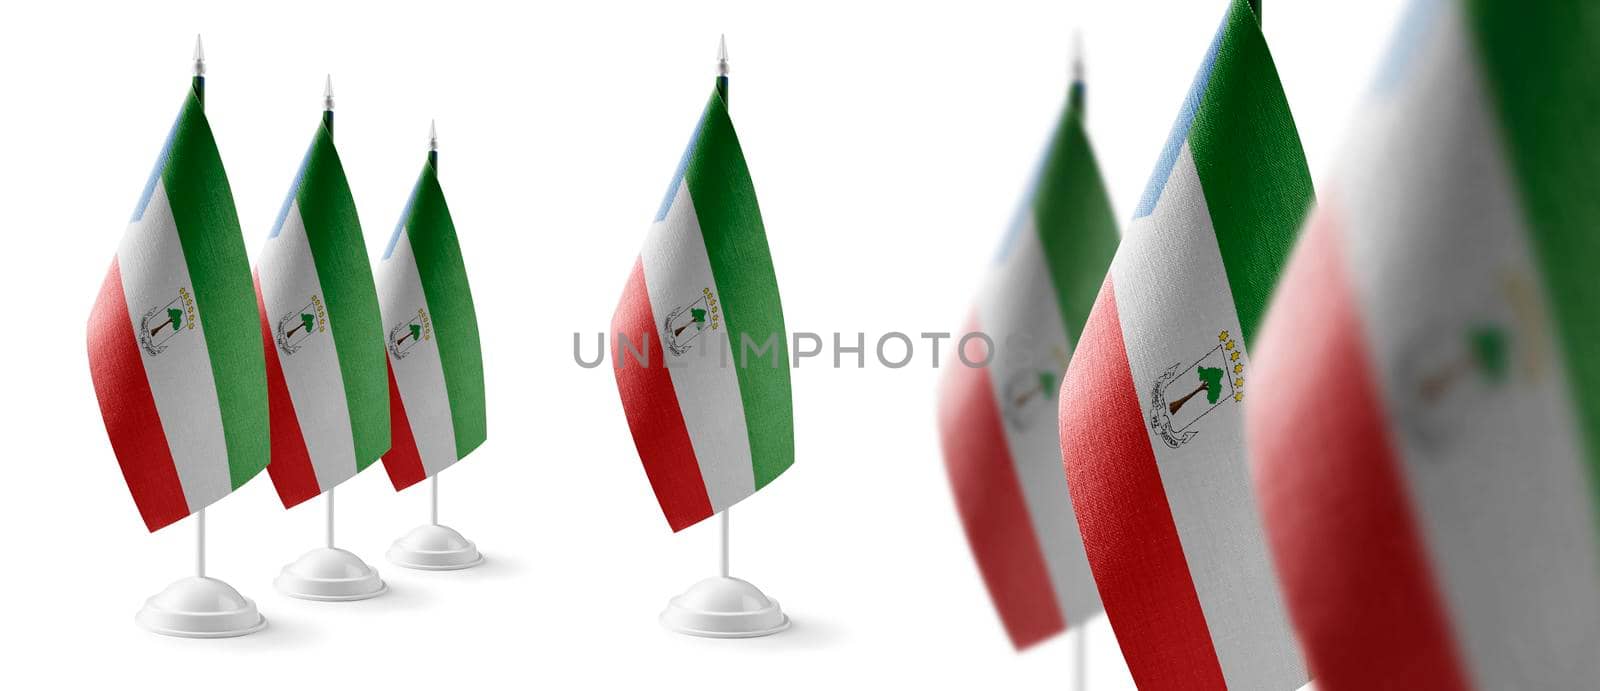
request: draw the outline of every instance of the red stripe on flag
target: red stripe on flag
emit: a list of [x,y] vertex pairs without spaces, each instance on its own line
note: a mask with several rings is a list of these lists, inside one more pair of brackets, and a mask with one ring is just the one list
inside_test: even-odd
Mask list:
[[264,345],[270,425],[270,460],[267,469],[277,492],[285,508],[290,508],[321,493],[291,398],[266,313],[258,275],[254,279]]
[[[1065,624],[1007,442],[988,367],[970,368],[956,358],[951,358],[940,394],[939,423],[946,467],[966,536],[991,598],[1015,647],[1021,649],[1042,641],[1065,629]],[[967,361],[981,362],[987,359],[978,339],[968,340]],[[966,332],[977,331],[975,317]]]
[[[614,372],[627,419],[647,475],[672,530],[676,532],[712,515],[712,508],[696,458],[658,338],[646,286],[641,260],[637,259],[612,322],[612,353]],[[642,365],[619,345],[618,337],[625,338],[636,348],[645,344],[646,365]]]
[[1068,483],[1089,562],[1106,611],[1135,682],[1140,689],[1202,690],[1227,688],[1188,568],[1159,472],[1128,361],[1112,281],[1108,275],[1071,359],[1060,397],[1060,435]]
[[1409,501],[1405,481],[1388,434],[1335,228],[1338,221],[1326,203],[1313,219],[1280,284],[1253,366],[1255,387],[1246,410],[1248,443],[1267,534],[1292,617],[1319,689],[1468,689],[1468,684]]
[[382,456],[384,467],[396,491],[402,490],[426,479],[426,471],[415,442],[414,436],[394,374],[392,364],[387,359],[386,353],[392,433],[391,449]]
[[149,530],[153,532],[187,516],[190,512],[146,374],[128,310],[118,262],[114,257],[89,317],[87,335],[90,370],[109,439],[137,508]]

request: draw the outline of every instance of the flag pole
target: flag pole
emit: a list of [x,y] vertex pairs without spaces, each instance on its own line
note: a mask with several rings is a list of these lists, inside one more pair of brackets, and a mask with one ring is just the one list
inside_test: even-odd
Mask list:
[[1073,668],[1073,684],[1072,688],[1076,691],[1085,691],[1089,689],[1088,683],[1087,664],[1088,663],[1086,625],[1081,625],[1070,632],[1073,642],[1072,654],[1075,661]]
[[334,101],[333,92],[331,84],[331,74],[326,76],[324,97],[323,100],[324,109],[323,116],[323,124],[328,130],[331,138],[333,131],[334,107]]
[[203,47],[201,36],[197,33],[193,58],[193,69],[192,88],[197,99],[203,108],[204,104],[205,62]]
[[[731,506],[721,512],[719,521],[720,527],[720,544],[719,575],[723,578],[729,578],[730,546],[729,534]],[[726,104],[728,99],[729,73],[729,66],[725,34],[721,34],[719,40],[716,89]]]
[[[430,478],[430,525],[439,526],[438,512],[439,486],[438,472]],[[436,120],[430,120],[428,160],[428,165],[433,168],[437,176],[438,144],[436,125]]]
[[196,514],[196,558],[195,562],[196,578],[206,578],[206,530],[205,509],[201,508]]
[[730,561],[729,556],[730,552],[729,547],[730,542],[729,535],[729,515],[731,511],[731,507],[723,510],[720,515],[720,549],[719,576],[728,579],[730,571],[729,565]]
[[439,525],[438,514],[438,500],[439,496],[438,481],[438,476],[436,473],[430,480],[430,525],[436,526]]
[[335,503],[335,490],[331,487],[326,494],[325,509],[326,509],[325,546],[330,549],[334,548],[335,544],[335,523],[334,519]]
[[437,175],[438,145],[438,140],[436,130],[436,120],[430,120],[429,142],[428,161],[429,165],[435,169]]
[[[323,97],[323,104],[324,110],[322,118],[323,126],[328,130],[330,139],[332,138],[334,121],[334,99],[331,81],[331,73],[325,76],[325,89]],[[333,549],[335,545],[335,488],[330,488],[326,494],[326,513],[325,540],[327,548]]]
[[1085,107],[1086,103],[1084,84],[1085,80],[1084,51],[1081,31],[1074,31],[1074,45],[1070,73],[1069,96],[1069,107],[1075,107],[1081,110]]
[[724,33],[719,39],[718,66],[717,64],[718,75],[716,85],[717,90],[725,103],[728,99],[728,85],[729,65],[725,37]]
[[[205,60],[201,35],[197,34],[193,57],[192,90],[203,111],[204,106]],[[196,578],[206,578],[206,531],[205,508],[203,507],[196,512],[196,545],[195,562]]]
[[[1071,83],[1069,87],[1069,108],[1077,110],[1079,119],[1086,117],[1084,46],[1081,30],[1076,30],[1074,34],[1074,42],[1071,69]],[[1088,661],[1086,624],[1081,624],[1069,633],[1072,637],[1073,683],[1072,688],[1076,691],[1088,691]]]

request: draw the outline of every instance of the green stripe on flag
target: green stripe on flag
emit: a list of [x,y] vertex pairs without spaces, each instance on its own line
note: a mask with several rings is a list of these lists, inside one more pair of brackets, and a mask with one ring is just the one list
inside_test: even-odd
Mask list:
[[222,420],[231,485],[236,490],[266,467],[270,456],[264,352],[251,272],[227,177],[202,106],[191,89],[173,133],[169,155],[161,173],[189,273],[203,329]]
[[1190,130],[1189,141],[1246,343],[1250,343],[1305,215],[1314,200],[1311,179],[1291,113],[1257,17],[1246,0],[1233,0],[1206,90]]
[[1600,495],[1600,323],[1595,314],[1600,305],[1600,280],[1596,279],[1595,263],[1600,257],[1600,194],[1595,190],[1600,177],[1600,71],[1600,5],[1588,2],[1513,3],[1476,0],[1469,4],[1472,22],[1502,125],[1540,268],[1571,383],[1594,491]]
[[774,334],[779,367],[771,367],[770,354],[757,358],[752,350],[748,367],[736,367],[752,458],[756,490],[762,488],[793,464],[793,422],[787,338],[776,277],[755,193],[724,99],[714,90],[684,174],[716,281],[734,363],[738,365],[742,347],[741,335],[748,335],[757,348]]
[[391,447],[386,361],[378,300],[356,209],[331,133],[319,124],[296,196],[332,328],[350,419],[358,472],[365,469]]
[[404,221],[406,239],[411,245],[429,311],[442,366],[451,413],[458,458],[463,458],[486,440],[485,388],[480,338],[474,305],[463,258],[450,213],[433,165],[426,164],[416,185],[408,216]]
[[1082,85],[1074,85],[1073,94],[1055,135],[1036,184],[1032,204],[1035,223],[1056,292],[1058,306],[1068,337],[1075,342],[1097,297],[1120,239],[1110,201],[1100,175],[1094,153],[1083,127]]

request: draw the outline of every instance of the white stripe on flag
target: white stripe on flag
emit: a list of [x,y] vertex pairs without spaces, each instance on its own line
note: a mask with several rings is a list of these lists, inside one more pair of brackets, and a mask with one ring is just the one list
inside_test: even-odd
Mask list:
[[[753,466],[736,366],[739,342],[730,340],[718,306],[706,319],[716,319],[715,329],[708,327],[687,344],[691,349],[681,356],[674,356],[663,341],[662,353],[667,365],[713,511],[723,510],[754,491]],[[658,330],[651,338],[662,338],[665,332],[663,325],[675,310],[687,310],[703,299],[708,289],[713,297],[719,295],[686,179],[680,183],[666,218],[652,225],[640,255],[647,289]],[[759,344],[765,335],[749,334]],[[714,308],[708,299],[704,308]]]
[[[1056,396],[1071,346],[1061,319],[1055,291],[1032,214],[1027,213],[1007,254],[991,269],[977,304],[979,327],[996,341],[997,350],[990,364],[990,379],[1012,462],[1021,484],[1025,503],[1046,562],[1056,601],[1069,626],[1077,625],[1102,609],[1075,519],[1061,459]],[[1050,373],[1054,387],[1041,391],[1040,374]]]
[[[1543,290],[1496,121],[1457,6],[1449,5],[1412,62],[1404,85],[1372,108],[1348,161],[1350,171],[1389,170],[1384,176],[1341,175],[1351,186],[1337,190],[1349,216],[1344,237],[1366,333],[1413,502],[1462,649],[1460,657],[1480,689],[1579,688],[1600,679],[1600,566],[1597,562],[1595,520],[1572,402]],[[1471,358],[1468,333],[1481,328],[1499,329],[1506,339],[1509,371],[1499,387],[1474,374],[1425,399],[1420,382]]]
[[1115,296],[1133,379],[1142,408],[1151,409],[1155,387],[1170,367],[1176,376],[1168,403],[1193,392],[1195,377],[1180,376],[1197,364],[1221,365],[1224,369],[1222,392],[1213,408],[1204,393],[1185,403],[1182,414],[1173,414],[1174,426],[1192,424],[1193,437],[1174,449],[1152,431],[1149,438],[1189,570],[1228,687],[1242,689],[1285,689],[1304,684],[1308,674],[1291,631],[1268,557],[1245,458],[1241,404],[1236,402],[1233,366],[1248,359],[1233,361],[1220,336],[1225,330],[1239,352],[1245,347],[1231,293],[1191,151],[1185,143],[1154,212],[1131,223],[1112,265]]
[[[404,359],[387,355],[425,473],[430,476],[458,461],[452,416],[437,339],[432,337],[430,327],[425,327],[425,338],[404,352]],[[422,309],[431,318],[407,228],[397,241],[389,258],[380,263],[377,279],[385,338],[396,326],[410,323]]]
[[[232,491],[220,406],[205,337],[204,315],[198,315],[191,279],[163,180],[159,180],[141,218],[124,234],[117,256],[134,337],[140,338],[140,355],[186,500],[191,511],[214,502]],[[174,305],[186,314],[197,314],[191,327],[186,321],[183,329],[163,331],[171,337],[150,336],[149,330],[167,321],[166,310]],[[161,350],[154,356],[147,347]]]
[[352,430],[338,355],[333,338],[333,325],[327,317],[325,300],[297,200],[292,202],[278,235],[267,241],[261,261],[259,275],[268,325],[276,342],[280,334],[279,321],[308,311],[317,317],[319,330],[296,343],[296,351],[291,355],[279,350],[281,365],[296,417],[314,469],[319,489],[324,491],[353,476],[356,469]]

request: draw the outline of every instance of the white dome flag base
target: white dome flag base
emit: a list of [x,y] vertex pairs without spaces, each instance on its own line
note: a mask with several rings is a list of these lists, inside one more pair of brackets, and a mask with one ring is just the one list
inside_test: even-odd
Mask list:
[[394,542],[387,552],[387,558],[396,565],[418,570],[456,570],[469,568],[483,564],[484,558],[472,541],[465,538],[457,531],[445,526],[430,524],[417,527]]
[[266,625],[266,620],[259,612],[254,602],[223,581],[199,576],[178,580],[159,593],[150,597],[136,616],[136,622],[145,629],[163,635],[192,638],[221,638],[242,636],[262,630]]
[[453,529],[438,524],[438,474],[430,477],[430,523],[414,529],[394,542],[387,553],[387,557],[393,564],[412,569],[442,571],[466,569],[482,564],[484,559],[474,543]]
[[777,601],[768,597],[753,585],[741,579],[728,577],[715,577],[702,580],[680,595],[671,599],[667,608],[660,615],[660,623],[667,628],[683,634],[719,638],[745,638],[771,635],[788,629],[791,621],[782,611]]
[[716,638],[754,638],[779,633],[789,628],[791,623],[776,600],[767,596],[754,585],[741,579],[729,577],[729,511],[725,509],[720,515],[721,537],[720,576],[702,580],[680,595],[671,599],[658,619],[664,627],[682,634]]
[[363,600],[381,595],[389,590],[375,569],[351,552],[334,547],[334,493],[331,488],[326,494],[326,546],[309,551],[293,562],[284,567],[273,583],[282,594],[302,599],[321,601],[348,601]]
[[221,638],[242,636],[262,630],[266,625],[266,620],[259,612],[254,602],[223,581],[205,576],[205,510],[196,512],[196,575],[176,581],[159,593],[150,597],[135,618],[136,623],[147,630],[163,635],[192,638]]
[[351,601],[372,598],[387,592],[388,587],[379,576],[378,572],[353,553],[339,548],[325,547],[311,550],[295,561],[285,566],[274,582],[275,587],[283,594],[302,599],[322,601]]

